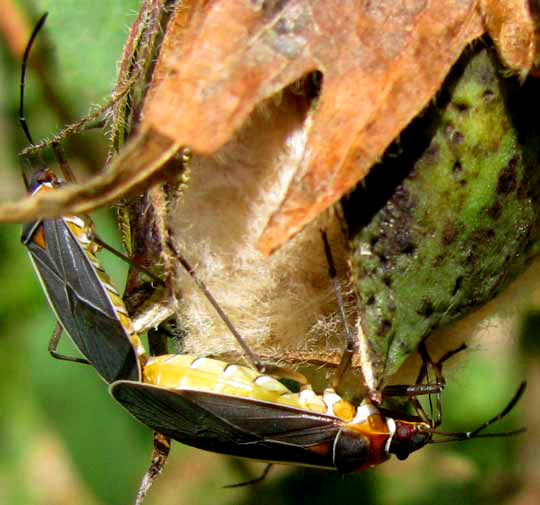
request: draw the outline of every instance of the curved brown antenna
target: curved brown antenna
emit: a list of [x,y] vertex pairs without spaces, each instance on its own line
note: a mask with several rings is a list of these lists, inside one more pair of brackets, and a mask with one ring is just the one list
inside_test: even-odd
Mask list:
[[480,433],[483,431],[489,426],[502,419],[513,409],[522,396],[526,388],[526,381],[523,381],[510,401],[500,413],[484,423],[474,430],[467,432],[444,432],[436,430],[429,430],[432,434],[445,436],[445,438],[430,441],[429,443],[443,443],[455,441],[469,440],[475,438],[500,437],[516,435],[524,432],[527,428],[521,428],[517,430],[493,433]]

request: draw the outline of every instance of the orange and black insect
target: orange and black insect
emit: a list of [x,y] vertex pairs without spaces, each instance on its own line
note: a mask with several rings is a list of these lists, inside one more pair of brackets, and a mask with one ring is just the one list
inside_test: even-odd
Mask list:
[[[417,415],[407,415],[403,411],[381,408],[367,398],[358,406],[343,400],[331,387],[318,396],[305,379],[299,381],[300,392],[293,392],[276,378],[284,376],[279,369],[270,373],[217,360],[186,355],[166,355],[149,357],[144,367],[142,382],[119,380],[110,385],[111,393],[135,418],[162,435],[194,447],[227,455],[269,462],[309,466],[336,470],[343,474],[360,471],[381,464],[393,454],[401,460],[428,444],[490,436],[508,436],[522,431],[484,434],[486,428],[509,413],[523,394],[525,387],[524,382],[503,411],[479,427],[467,433],[453,433],[437,431],[441,421],[441,394],[445,384],[441,365],[465,346],[443,355],[436,363],[432,361],[425,346],[421,344],[419,348],[423,363],[415,385],[390,385],[382,390],[382,398],[409,397]],[[437,395],[435,416],[428,416],[416,396]],[[170,244],[172,250],[200,285],[192,269]],[[432,383],[425,383],[429,368],[436,372],[436,380]],[[162,468],[153,467],[154,478]]]
[[[238,457],[278,463],[303,465],[336,470],[342,474],[360,471],[384,462],[393,454],[401,459],[431,443],[470,439],[485,436],[506,436],[517,432],[483,434],[485,429],[508,413],[523,394],[525,383],[521,384],[517,392],[502,412],[476,429],[466,433],[451,433],[437,431],[440,419],[430,419],[419,406],[418,415],[410,416],[399,411],[380,408],[367,399],[357,406],[345,401],[331,389],[317,396],[307,384],[302,385],[299,393],[294,393],[273,377],[261,374],[252,369],[215,360],[181,355],[151,357],[144,368],[144,382],[118,381],[111,385],[111,393],[132,415],[152,429],[180,442],[202,449]],[[390,386],[382,392],[383,399],[392,396],[411,396],[442,391],[443,385],[435,383],[428,388],[419,383],[411,386]],[[441,360],[434,365],[440,369]]]
[[[94,254],[104,245],[95,235],[93,223],[88,216],[68,215],[53,219],[39,219],[23,226],[21,242],[25,245],[48,300],[61,326],[52,337],[49,349],[53,357],[92,364],[107,383],[120,379],[140,380],[141,375],[140,357],[144,351],[120,296]],[[28,192],[33,195],[45,191],[51,191],[63,184],[50,169],[42,165],[33,174],[29,181],[24,177]],[[21,73],[20,122],[29,142],[33,143],[24,114],[24,90],[26,65],[33,42],[46,20],[48,14],[44,14],[35,26],[24,53]],[[63,328],[86,359],[69,357],[56,353],[56,347]]]

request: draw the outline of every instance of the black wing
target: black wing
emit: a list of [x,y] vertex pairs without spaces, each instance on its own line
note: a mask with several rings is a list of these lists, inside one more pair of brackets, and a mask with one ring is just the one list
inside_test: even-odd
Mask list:
[[333,443],[342,426],[342,422],[334,417],[282,405],[239,397],[192,390],[171,390],[148,384],[124,381],[120,381],[111,385],[111,394],[137,419],[152,429],[183,443],[202,449],[229,455],[272,462],[290,463],[328,468],[334,468],[332,451]]
[[[59,321],[80,351],[92,364],[103,378],[109,383],[119,379],[139,380],[140,373],[137,355],[122,325],[116,316],[112,303],[92,263],[63,220],[59,218],[31,223],[24,227],[21,239],[28,249],[50,304]],[[46,245],[45,249],[32,237],[38,232],[43,234]]]

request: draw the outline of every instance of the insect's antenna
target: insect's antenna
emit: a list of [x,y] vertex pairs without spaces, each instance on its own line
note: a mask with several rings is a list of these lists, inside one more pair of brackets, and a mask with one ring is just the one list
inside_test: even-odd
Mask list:
[[334,389],[338,389],[345,373],[349,367],[355,350],[354,337],[349,326],[345,310],[343,298],[341,291],[333,258],[326,231],[321,229],[321,234],[324,246],[325,253],[328,265],[329,275],[335,294],[339,310],[345,333],[346,341],[346,347],[342,355],[334,380]]
[[[33,144],[33,140],[28,127],[24,112],[24,95],[26,71],[29,56],[34,42],[39,32],[47,19],[48,13],[44,13],[38,21],[33,30],[24,51],[21,67],[20,94],[19,103],[19,122],[30,144]],[[26,172],[23,168],[22,175],[27,192],[31,190],[31,185]]]
[[483,431],[489,426],[502,419],[513,409],[522,396],[526,388],[526,382],[522,381],[517,391],[504,409],[498,414],[472,431],[466,432],[443,432],[433,430],[431,433],[445,436],[446,438],[436,440],[432,440],[432,443],[441,443],[453,441],[468,440],[468,439],[484,437],[498,437],[516,435],[527,430],[523,428],[511,431],[495,433],[480,433]]
[[47,19],[48,13],[44,13],[35,26],[32,32],[24,52],[21,68],[20,94],[19,109],[19,120],[22,128],[30,144],[34,143],[29,130],[24,113],[24,93],[26,69],[29,55],[36,37]]

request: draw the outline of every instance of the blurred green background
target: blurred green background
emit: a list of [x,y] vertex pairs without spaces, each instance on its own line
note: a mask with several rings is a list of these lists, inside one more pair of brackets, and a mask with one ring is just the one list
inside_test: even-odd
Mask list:
[[[287,503],[298,505],[352,501],[364,504],[484,503],[537,504],[540,498],[540,410],[536,403],[540,393],[538,330],[540,321],[537,267],[533,267],[524,281],[484,309],[487,321],[473,340],[472,350],[462,357],[447,375],[443,430],[470,430],[499,411],[511,397],[521,379],[529,379],[529,387],[519,407],[497,428],[501,430],[527,425],[529,431],[520,437],[478,440],[465,443],[430,446],[411,456],[406,462],[390,461],[376,470],[342,478],[333,472],[277,467],[261,485],[229,490],[221,486],[250,479],[264,469],[262,464],[244,463],[175,444],[166,470],[147,497],[146,504]],[[132,503],[141,477],[148,465],[151,448],[151,432],[131,419],[109,396],[106,386],[89,367],[54,360],[47,354],[47,343],[55,323],[19,238],[21,226],[2,224],[0,228],[0,403],[0,504],[42,505],[77,504],[115,505]],[[36,48],[43,71],[28,70],[26,115],[35,140],[45,138],[107,99],[115,82],[116,70],[130,25],[138,11],[140,0],[94,1],[3,1],[0,45],[0,194],[3,202],[24,195],[17,152],[26,145],[18,124],[19,62],[12,49],[15,36],[6,27],[20,15],[22,29],[29,30],[42,12],[49,11],[49,18]],[[108,149],[104,131],[88,132],[65,146],[79,174],[99,170]],[[112,212],[104,211],[95,216],[100,235],[120,247]],[[120,287],[127,266],[104,254],[102,262]],[[63,342],[61,351],[75,353],[69,342]],[[47,95],[47,85],[57,97]]]

